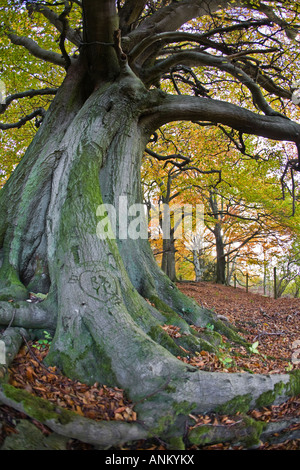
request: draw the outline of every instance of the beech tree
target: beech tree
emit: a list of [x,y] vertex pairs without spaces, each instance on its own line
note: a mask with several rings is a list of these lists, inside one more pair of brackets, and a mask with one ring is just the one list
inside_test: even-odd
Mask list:
[[[56,365],[69,377],[90,384],[97,382],[122,387],[136,404],[138,423],[96,422],[78,416],[62,414],[54,408],[42,406],[40,400],[30,401],[29,394],[2,383],[0,390],[0,401],[15,407],[42,421],[55,431],[102,446],[107,446],[151,436],[159,436],[177,446],[185,432],[190,413],[209,412],[227,404],[242,404],[243,409],[282,400],[299,391],[295,374],[273,374],[269,375],[212,373],[197,370],[177,358],[187,351],[213,350],[220,338],[218,331],[234,341],[243,341],[233,328],[224,323],[214,314],[183,295],[156,264],[146,237],[120,236],[121,221],[116,222],[116,238],[102,236],[99,225],[104,214],[99,208],[110,205],[119,213],[125,199],[128,208],[142,201],[140,169],[143,152],[155,130],[166,123],[186,120],[219,123],[239,132],[300,145],[300,125],[288,115],[294,111],[291,85],[297,71],[291,59],[297,56],[297,21],[299,2],[205,0],[151,1],[77,0],[73,2],[8,2],[2,10],[2,34],[11,41],[11,48],[22,48],[32,55],[32,61],[45,61],[66,73],[58,90],[21,90],[7,97],[2,110],[18,99],[53,93],[54,97],[48,110],[37,108],[14,122],[3,122],[1,129],[17,128],[29,120],[38,118],[38,130],[23,157],[0,192],[0,244],[1,258],[0,281],[0,325],[8,326],[2,339],[5,343],[8,363],[24,337],[34,336],[41,328],[53,332],[54,336],[47,359],[47,364]],[[167,94],[161,87],[164,76],[185,67],[196,70],[192,85],[194,93]],[[26,6],[31,26],[36,18],[54,33],[43,46],[43,27],[27,29],[28,35],[22,35],[22,24],[5,24],[5,7],[23,15]],[[245,100],[241,106],[234,94],[214,95],[214,83],[226,83],[228,78],[243,90]],[[181,326],[181,338],[171,339],[161,327],[164,323]],[[206,87],[194,80],[199,69],[208,71]],[[45,300],[39,303],[26,302],[30,292],[44,294]],[[191,326],[204,327],[209,323],[214,325],[214,332],[196,330]],[[299,167],[298,159],[293,165]]]

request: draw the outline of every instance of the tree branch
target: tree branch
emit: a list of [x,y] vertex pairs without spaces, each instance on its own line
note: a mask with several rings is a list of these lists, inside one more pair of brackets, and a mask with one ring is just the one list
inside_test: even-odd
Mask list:
[[[139,43],[134,47],[130,53],[131,60],[136,60],[144,51],[155,43],[155,42],[162,41],[165,43],[172,43],[176,42],[189,41],[214,47],[220,45],[206,38],[210,35],[214,35],[212,30],[211,34],[208,33],[204,34],[198,34],[190,33],[182,31],[177,31],[165,32],[153,35],[146,37]],[[279,49],[275,48],[270,48],[266,50],[256,50],[242,51],[237,54],[242,55],[249,53],[257,53],[272,52]],[[237,29],[243,29],[237,27],[240,25],[233,25],[237,28],[232,27],[228,28],[217,28],[220,30],[226,31]],[[243,22],[248,25],[252,22]],[[243,25],[244,29],[247,27]],[[234,58],[234,55],[231,57]]]
[[7,31],[6,34],[13,44],[22,46],[30,52],[34,56],[45,61],[61,66],[65,67],[65,61],[63,57],[59,54],[55,52],[46,50],[42,48],[33,40],[29,38],[17,35],[11,31]]
[[134,24],[139,18],[144,9],[145,5],[147,4],[147,0],[126,0],[123,6],[119,11],[120,25],[122,32],[126,34],[131,29]]
[[268,116],[258,114],[236,105],[219,100],[187,96],[182,95],[178,96],[164,94],[164,98],[158,106],[145,110],[141,118],[142,122],[149,128],[149,132],[153,132],[158,128],[166,123],[183,120],[198,121],[208,121],[225,125],[249,135],[254,135],[263,137],[278,141],[287,141],[300,143],[300,125],[294,121],[278,116]]
[[276,15],[274,8],[261,2],[259,2],[259,4],[255,6],[257,10],[262,12],[263,13],[274,23],[283,28],[286,34],[289,39],[294,40],[296,37],[299,31],[299,27],[297,28],[291,27],[288,22]]
[[27,122],[33,119],[38,116],[44,117],[44,116],[46,112],[43,108],[39,108],[37,109],[31,113],[21,118],[18,122],[14,123],[7,124],[3,123],[0,123],[0,129],[3,130],[11,129],[15,128],[19,128],[26,124],[26,122]]
[[19,92],[8,96],[3,104],[0,104],[0,114],[3,114],[11,103],[15,100],[28,97],[31,98],[35,96],[50,95],[55,95],[58,89],[54,88],[44,88],[46,89],[34,90],[36,89],[27,90],[23,92]]
[[250,62],[249,58],[244,57],[239,62],[239,66],[245,73],[251,77],[254,77],[255,82],[259,85],[265,90],[269,93],[285,99],[290,99],[291,101],[292,96],[292,92],[283,88],[274,82],[270,76],[270,75],[265,72],[265,67],[262,67],[264,74],[262,74],[261,69],[259,65],[255,66]]
[[203,66],[214,67],[230,74],[249,89],[252,95],[254,105],[267,115],[276,115],[280,114],[271,108],[265,99],[259,87],[251,77],[229,60],[227,58],[214,56],[210,54],[191,51],[185,51],[176,53],[164,60],[160,61],[154,66],[145,71],[143,77],[146,81],[150,80],[152,82],[162,75],[166,71],[179,64],[182,64],[190,66]]
[[30,3],[27,7],[29,14],[33,11],[40,13],[61,33],[64,31],[65,38],[71,42],[75,45],[79,47],[82,39],[79,31],[72,29],[68,24],[64,30],[64,25],[62,19],[56,13],[46,6],[40,3]]
[[65,48],[65,40],[66,36],[69,26],[68,20],[67,18],[72,8],[72,3],[71,3],[67,0],[63,3],[65,3],[65,7],[63,12],[59,15],[59,20],[61,21],[62,25],[62,29],[59,41],[59,45],[62,53],[62,55],[65,61],[65,69],[67,70],[71,64],[71,60]]
[[[179,30],[178,29],[188,21],[194,18],[198,18],[218,10],[231,4],[230,0],[212,0],[208,1],[198,0],[183,0],[179,1],[174,1],[170,4],[157,10],[155,13],[143,20],[139,26],[135,30],[128,34],[129,41],[130,45],[137,44],[145,38],[154,33],[160,33]],[[234,4],[238,7],[240,2]]]
[[[180,167],[190,162],[192,160],[188,157],[186,157],[181,154],[172,154],[165,156],[158,154],[152,150],[146,147],[145,152],[152,157],[156,158],[157,160],[164,161],[168,161],[176,166],[180,166]],[[173,159],[180,159],[184,161],[180,164],[174,161]]]

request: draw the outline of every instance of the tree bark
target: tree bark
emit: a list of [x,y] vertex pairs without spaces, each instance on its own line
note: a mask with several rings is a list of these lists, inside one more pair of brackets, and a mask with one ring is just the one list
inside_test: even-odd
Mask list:
[[221,284],[225,284],[226,282],[226,260],[224,250],[224,246],[221,225],[217,223],[214,228],[214,232],[216,244],[217,261],[216,262],[216,282]]
[[163,239],[163,250],[161,267],[163,272],[168,276],[171,281],[175,282],[176,280],[176,266],[175,251],[176,253],[175,247],[175,243],[174,245],[175,240],[171,237],[170,239]]
[[225,284],[226,280],[226,261],[224,249],[224,244],[222,230],[222,226],[220,212],[218,205],[217,196],[212,188],[209,194],[209,202],[210,206],[215,222],[214,226],[212,230],[215,238],[216,254],[216,282],[221,284]]
[[195,273],[195,278],[196,282],[197,282],[201,281],[202,275],[202,271],[199,256],[199,251],[195,249],[192,250],[193,258],[193,262]]

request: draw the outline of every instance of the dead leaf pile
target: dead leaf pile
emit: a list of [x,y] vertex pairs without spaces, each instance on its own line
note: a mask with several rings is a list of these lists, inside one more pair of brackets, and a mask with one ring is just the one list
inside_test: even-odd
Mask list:
[[[300,339],[300,299],[293,299],[285,298],[275,299],[248,292],[242,289],[202,282],[191,282],[187,283],[177,283],[180,290],[187,295],[194,298],[203,307],[214,310],[217,315],[226,316],[231,324],[236,326],[239,330],[239,334],[251,344],[258,342],[257,350],[250,355],[245,348],[234,345],[225,351],[220,351],[220,355],[210,355],[210,361],[204,361],[203,369],[208,370],[228,371],[233,372],[250,371],[256,373],[283,373],[298,368],[297,353],[300,349],[296,342]],[[197,357],[190,360],[193,365],[200,364]],[[223,341],[229,345],[228,341],[224,336]],[[233,360],[230,363],[230,356]]]
[[48,348],[39,349],[33,348],[31,343],[21,348],[10,369],[10,384],[16,387],[24,389],[37,396],[43,398],[60,406],[76,412],[81,415],[96,420],[117,420],[132,421],[136,420],[136,414],[133,410],[132,404],[125,398],[123,390],[116,388],[112,388],[96,383],[91,386],[75,381],[69,379],[63,375],[54,367],[45,367],[42,362],[47,354]]

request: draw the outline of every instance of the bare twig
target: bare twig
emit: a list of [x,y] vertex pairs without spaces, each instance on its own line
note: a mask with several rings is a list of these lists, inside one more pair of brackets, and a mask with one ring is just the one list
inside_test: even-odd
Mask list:
[[274,335],[276,336],[285,335],[288,333],[286,332],[266,332],[262,331],[264,332],[259,332],[258,335],[256,335],[253,341],[257,341],[256,340],[261,338],[259,337],[266,336],[270,336]]

